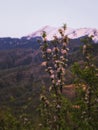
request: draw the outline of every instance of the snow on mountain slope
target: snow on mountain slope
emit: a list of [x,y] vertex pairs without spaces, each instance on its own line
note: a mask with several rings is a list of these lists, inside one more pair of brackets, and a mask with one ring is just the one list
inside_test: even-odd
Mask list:
[[51,40],[52,36],[56,33],[57,35],[58,28],[53,27],[49,26],[46,26],[37,31],[27,36],[29,38],[40,36],[42,36],[43,31],[45,31],[47,34],[47,39],[50,40]]
[[[65,34],[66,35],[71,39],[77,39],[81,37],[86,36],[86,35],[89,36],[93,35],[93,41],[96,43],[98,43],[98,30],[97,29],[89,28],[83,28],[77,29],[67,28]],[[27,36],[27,39],[34,38],[32,37],[42,36],[43,31],[45,31],[47,34],[47,38],[48,40],[52,40],[54,35],[58,36],[59,38],[60,36],[59,31],[58,33],[59,28],[48,26],[46,26],[37,31]]]
[[67,36],[71,39],[76,39],[80,37],[87,36],[85,35],[90,36],[91,36],[92,34],[94,42],[97,43],[98,41],[98,30],[97,29],[87,28],[79,28],[81,29],[77,29],[74,31],[69,35]]

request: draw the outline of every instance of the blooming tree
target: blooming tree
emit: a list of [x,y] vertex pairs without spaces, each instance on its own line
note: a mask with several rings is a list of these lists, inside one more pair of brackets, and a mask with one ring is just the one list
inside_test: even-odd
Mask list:
[[66,25],[65,25],[60,29],[58,30],[60,35],[59,39],[57,36],[53,36],[53,40],[50,42],[47,41],[47,36],[46,32],[43,32],[43,36],[42,34],[43,39],[43,43],[41,47],[42,51],[42,56],[44,60],[42,64],[46,69],[45,70],[49,75],[49,77],[51,81],[51,86],[49,87],[48,94],[42,93],[41,95],[42,107],[41,111],[41,115],[43,119],[43,123],[45,127],[49,128],[51,130],[62,130],[68,127],[70,121],[67,120],[71,120],[69,118],[69,110],[71,110],[66,108],[68,107],[69,109],[70,104],[68,100],[68,99],[63,96],[63,88],[65,84],[65,77],[67,64],[68,58],[67,60],[69,50],[67,46],[68,46],[68,38],[65,34],[66,29]]
[[[92,37],[88,37],[82,40],[83,44],[84,42],[83,49],[83,59],[84,63],[81,65],[80,65],[76,63],[74,64],[73,71],[77,78],[76,86],[77,92],[77,102],[80,107],[78,111],[78,117],[80,117],[80,121],[78,121],[78,118],[76,118],[78,126],[78,128],[85,129],[94,130],[98,128],[98,70],[96,66],[94,65],[93,56],[93,52]],[[76,112],[75,114],[77,114]]]
[[45,88],[44,88],[40,98],[41,100],[40,114],[41,114],[42,123],[41,128],[42,126],[42,130],[80,130],[97,130],[98,126],[98,70],[94,64],[93,61],[93,52],[92,39],[91,37],[87,37],[87,38],[83,40],[83,64],[74,63],[73,70],[72,70],[75,76],[76,84],[75,83],[76,89],[76,96],[73,102],[72,102],[67,98],[64,96],[63,92],[63,88],[65,85],[66,74],[68,59],[68,50],[69,52],[68,43],[69,38],[65,35],[66,27],[64,24],[63,28],[59,29],[60,37],[54,36],[52,41],[48,41],[46,32],[43,32],[42,39],[43,37],[43,43],[41,47],[42,51],[42,56],[44,60],[42,64],[45,68],[45,70],[49,75],[50,81],[51,79],[51,84],[47,92]]

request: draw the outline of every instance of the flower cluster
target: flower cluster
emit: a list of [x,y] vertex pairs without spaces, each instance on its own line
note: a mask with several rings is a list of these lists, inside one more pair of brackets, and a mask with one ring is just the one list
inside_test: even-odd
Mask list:
[[[48,94],[45,90],[46,93],[43,94],[43,96],[41,96],[42,106],[42,115],[45,126],[47,125],[50,130],[56,130],[65,129],[67,125],[69,128],[68,122],[66,122],[67,114],[67,110],[68,104],[69,106],[68,99],[62,94],[63,90],[63,87],[65,83],[65,77],[67,66],[68,58],[67,60],[68,54],[69,49],[67,48],[68,46],[68,39],[66,35],[65,37],[65,32],[66,28],[65,25],[62,29],[58,30],[61,36],[59,39],[57,36],[53,36],[53,40],[51,41],[47,41],[47,36],[45,32],[43,32],[43,43],[41,47],[43,60],[44,60],[42,64],[45,68],[45,70],[49,75],[49,77],[51,81],[51,85],[49,88]],[[64,117],[66,116],[66,118]],[[63,122],[65,123],[62,123]]]
[[69,49],[68,47],[67,49],[68,39],[66,35],[65,37],[65,26],[61,29],[59,29],[59,32],[61,36],[61,38],[59,38],[56,36],[54,36],[54,38],[51,42],[47,43],[49,42],[47,40],[46,42],[47,36],[45,32],[43,32],[43,44],[41,48],[42,48],[42,56],[44,60],[45,61],[41,64],[46,67],[46,71],[48,72],[52,83],[52,87],[55,91],[56,95],[58,93],[62,93],[62,89],[64,84],[65,74],[67,63],[68,59],[67,61],[67,57]]

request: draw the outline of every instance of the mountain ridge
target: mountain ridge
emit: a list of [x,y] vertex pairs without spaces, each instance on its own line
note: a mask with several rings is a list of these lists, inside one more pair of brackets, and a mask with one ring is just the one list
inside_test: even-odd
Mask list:
[[[94,28],[79,28],[75,29],[71,28],[67,28],[65,32],[65,36],[66,35],[71,39],[77,39],[81,37],[88,36],[93,36],[93,38],[92,38],[94,42],[94,43],[98,43],[98,29]],[[45,26],[38,30],[26,36],[26,37],[28,40],[35,37],[41,37],[44,30],[46,32],[47,36],[47,40],[52,40],[54,35],[58,36],[59,38],[60,36],[60,35],[58,31],[60,28],[61,27],[53,27],[48,25],[46,26]]]
[[[43,37],[42,36],[43,31],[45,31],[47,35],[47,40],[51,41],[52,39],[53,41],[53,36],[56,35],[58,37],[60,37],[60,35],[58,31],[58,30],[62,28],[63,27],[54,27],[49,25],[45,25],[47,26],[44,26],[41,28],[31,33],[26,35],[19,38],[9,37],[0,37],[0,40],[9,39],[13,39],[15,40],[16,38],[16,41],[21,40],[28,40],[35,39]],[[93,36],[93,38],[92,38],[94,42],[94,43],[98,43],[98,29],[96,28],[86,28],[88,27],[80,28],[72,28],[68,27],[67,29],[66,27],[65,35],[66,35],[71,39],[80,39],[82,37],[89,36]]]

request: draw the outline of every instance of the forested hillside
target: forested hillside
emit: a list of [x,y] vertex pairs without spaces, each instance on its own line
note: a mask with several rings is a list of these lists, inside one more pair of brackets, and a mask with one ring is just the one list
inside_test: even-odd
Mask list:
[[[34,38],[30,39],[27,39],[24,37],[20,39],[6,38],[0,38],[0,110],[1,108],[0,115],[0,124],[2,121],[6,124],[10,121],[9,117],[11,113],[12,118],[12,122],[16,123],[20,130],[25,128],[27,130],[28,124],[30,128],[30,130],[35,127],[37,122],[39,122],[37,116],[38,112],[39,100],[42,85],[46,85],[48,89],[50,82],[49,75],[44,71],[44,67],[42,65],[41,67],[42,61],[43,61],[41,52],[40,43],[38,42],[39,38],[39,37]],[[71,39],[68,46],[70,50],[68,58],[69,57],[67,73],[65,83],[68,85],[72,85],[74,80],[74,76],[71,72],[71,66],[72,66],[74,62],[79,62],[77,63],[82,64],[83,60],[82,62],[83,57],[81,47],[82,49],[82,41],[81,43],[80,38],[78,39]],[[96,65],[98,66],[98,44],[93,44],[93,54],[94,54],[93,58]],[[69,96],[67,93],[68,97],[73,98]],[[15,130],[14,128],[10,130]],[[3,113],[7,113],[6,115]],[[66,89],[65,92],[67,92]],[[26,118],[26,123],[25,121]]]

